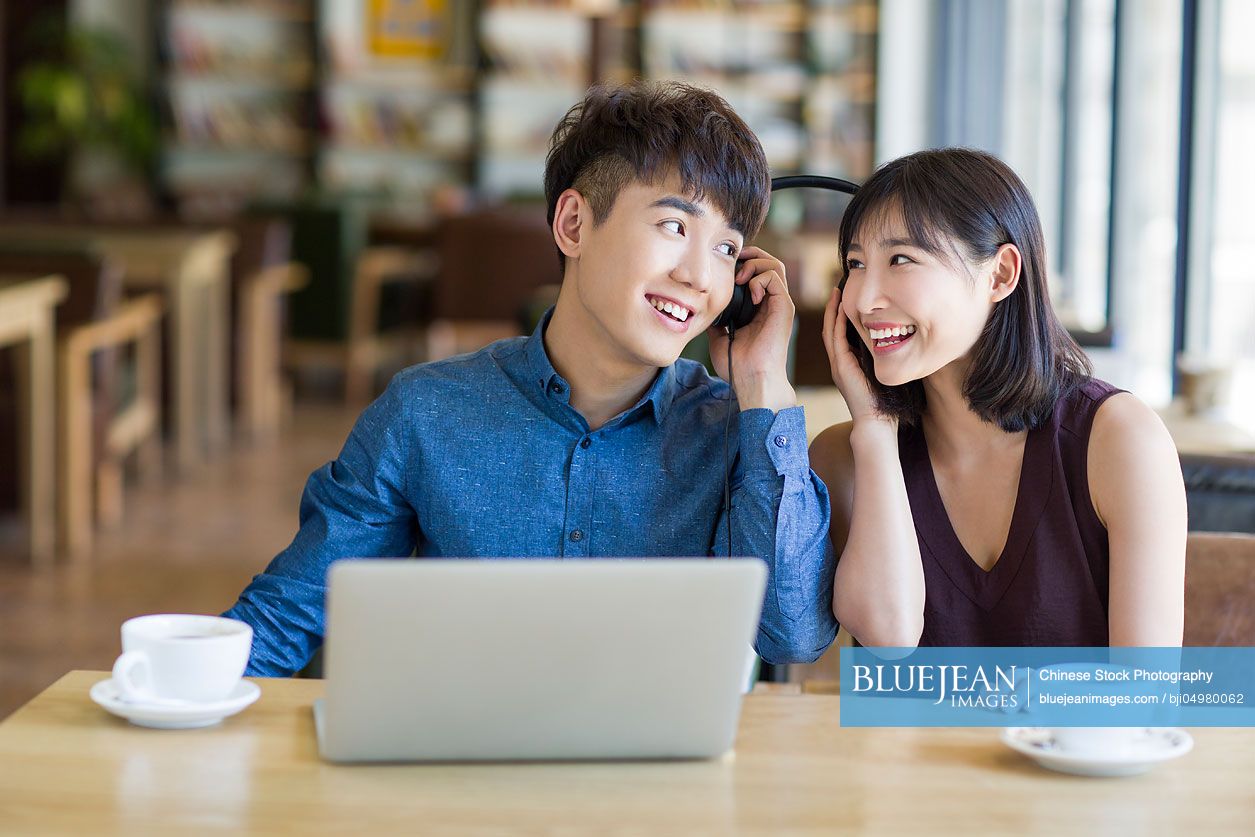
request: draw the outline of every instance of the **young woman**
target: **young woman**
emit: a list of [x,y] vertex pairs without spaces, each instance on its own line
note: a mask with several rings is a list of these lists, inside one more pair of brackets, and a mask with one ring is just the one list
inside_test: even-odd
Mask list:
[[1173,441],[1155,413],[1131,395],[1092,377],[1087,359],[1056,318],[1049,302],[1044,242],[1036,209],[1024,184],[1003,162],[981,151],[946,149],[913,154],[882,166],[853,198],[840,227],[844,277],[826,309],[824,338],[835,382],[847,400],[853,420],[825,430],[811,446],[812,466],[831,489],[831,538],[838,558],[833,613],[861,644],[878,646],[1181,645],[1187,504]]

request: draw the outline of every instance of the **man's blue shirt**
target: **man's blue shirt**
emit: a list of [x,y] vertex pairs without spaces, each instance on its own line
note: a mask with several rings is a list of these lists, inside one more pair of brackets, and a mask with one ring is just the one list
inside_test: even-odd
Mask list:
[[[326,572],[336,559],[403,556],[549,558],[684,557],[727,554],[727,515],[724,509],[724,444],[730,387],[695,362],[682,359],[662,370],[640,402],[593,432],[569,402],[569,384],[553,369],[542,342],[548,315],[531,336],[500,341],[470,355],[414,366],[396,375],[385,393],[361,414],[338,457],[310,475],[300,505],[300,527],[294,539],[244,591],[227,615],[251,623],[255,632],[249,675],[288,675],[302,668],[323,640]],[[769,578],[756,648],[763,659],[776,663],[814,660],[831,644],[837,628],[831,607],[834,558],[828,538],[829,504],[827,489],[809,467],[803,408],[737,410],[734,403],[727,443],[731,474],[733,556],[757,556],[768,562]]]

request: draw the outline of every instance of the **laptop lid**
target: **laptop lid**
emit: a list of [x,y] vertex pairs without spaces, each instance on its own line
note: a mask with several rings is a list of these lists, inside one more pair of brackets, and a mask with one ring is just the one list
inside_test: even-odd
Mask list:
[[758,559],[496,560],[421,560],[342,560],[330,568],[325,663],[328,682],[319,742],[323,757],[336,761],[575,759],[714,757],[730,749],[736,732],[747,657],[757,630],[766,581],[766,566]]

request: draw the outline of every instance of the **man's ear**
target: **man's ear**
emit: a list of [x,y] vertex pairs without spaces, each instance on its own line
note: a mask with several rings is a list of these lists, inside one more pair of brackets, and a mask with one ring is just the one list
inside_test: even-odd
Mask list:
[[581,193],[572,188],[568,188],[559,195],[556,203],[552,232],[557,246],[566,257],[577,258],[580,254],[582,229],[591,219],[591,209]]
[[1016,246],[1012,244],[1005,244],[1000,247],[992,260],[992,270],[990,279],[991,291],[991,303],[997,303],[1009,296],[1018,286],[1022,268],[1022,255]]

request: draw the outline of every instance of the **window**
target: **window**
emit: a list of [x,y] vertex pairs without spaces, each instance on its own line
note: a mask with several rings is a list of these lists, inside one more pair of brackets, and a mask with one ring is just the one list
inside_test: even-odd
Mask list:
[[1006,41],[1018,46],[1007,54],[1001,155],[1024,178],[1038,206],[1049,250],[1051,296],[1063,322],[1087,347],[1099,376],[1136,392],[1151,403],[1166,403],[1171,397],[1181,81],[1182,0],[1014,0],[1008,6]]
[[1111,297],[1110,264],[1112,225],[1111,213],[1117,43],[1117,0],[1015,0],[1007,8],[1006,42],[1017,46],[1007,50],[1001,156],[1022,176],[1037,202],[1048,247],[1052,298],[1064,323],[1087,343],[1110,342]]
[[1214,0],[1198,3],[1193,174],[1185,347],[1188,352],[1230,371],[1228,417],[1255,431],[1255,234],[1251,230],[1249,202],[1255,193],[1255,157],[1250,152],[1251,137],[1255,137],[1255,51],[1250,48],[1248,34],[1255,30],[1255,4],[1242,0]]
[[1172,398],[1173,328],[1177,245],[1177,211],[1182,63],[1182,0],[1141,0],[1120,3],[1114,206],[1112,236],[1113,339],[1111,352],[1091,351],[1098,376],[1131,391],[1152,405],[1164,405]]
[[939,0],[932,27],[936,71],[927,145],[974,145],[997,153],[1022,176],[1036,200],[1048,245],[1052,299],[1066,325],[1086,345],[1097,374],[1157,406],[1168,404],[1179,384],[1174,375],[1179,353],[1231,373],[1227,418],[1255,432],[1255,235],[1250,232],[1248,201],[1255,193],[1255,157],[1247,147],[1255,133],[1255,54],[1247,37],[1255,28],[1255,2],[1244,0]]

